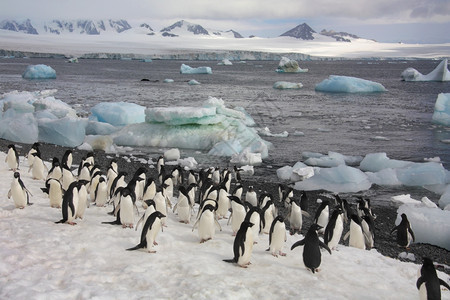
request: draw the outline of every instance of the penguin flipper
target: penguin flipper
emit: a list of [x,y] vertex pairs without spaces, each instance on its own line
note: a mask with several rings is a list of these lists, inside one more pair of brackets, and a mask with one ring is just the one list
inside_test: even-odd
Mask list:
[[147,247],[145,246],[141,243],[139,244],[134,247],[132,247],[125,250],[129,251],[137,250],[139,249]]
[[446,282],[439,278],[439,281],[440,285],[444,286],[445,287],[449,290],[450,290],[450,287]]
[[41,188],[42,192],[47,193],[48,195],[49,191],[48,188]]
[[391,230],[390,234],[391,234],[396,230],[398,230],[398,226],[396,226]]
[[145,213],[144,213],[137,223],[135,227],[135,231],[137,231],[138,228],[141,223],[143,223],[145,215]]
[[311,217],[311,215],[306,211],[305,210],[301,210],[302,215],[306,216],[307,217]]
[[173,211],[174,214],[176,210],[178,205],[178,201],[174,206],[172,211]]
[[412,241],[415,242],[415,237],[414,233],[411,228],[412,227],[408,227],[408,232],[410,233],[412,237]]
[[223,259],[224,262],[231,263],[236,263],[235,259],[234,258],[232,259]]
[[8,199],[10,199],[12,194],[11,189],[9,190],[7,195]]
[[422,277],[419,277],[416,283],[417,290],[418,288],[420,291],[420,286],[425,282],[424,277],[420,276]]
[[199,217],[194,224],[192,230],[193,232],[196,227],[200,219]]
[[330,255],[332,254],[330,248],[324,243],[320,240],[319,239],[319,243],[320,247],[325,248],[330,254]]
[[349,230],[345,235],[344,234],[343,240],[347,240],[349,238],[350,232]]
[[222,230],[222,228],[216,217],[214,219],[215,223],[218,227],[221,232]]
[[303,240],[298,241],[291,246],[291,250],[292,250],[298,246],[304,245],[305,243],[305,239],[301,239]]

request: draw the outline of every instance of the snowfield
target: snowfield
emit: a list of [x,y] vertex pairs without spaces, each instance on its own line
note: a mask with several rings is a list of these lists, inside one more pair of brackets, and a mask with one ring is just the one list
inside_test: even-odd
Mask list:
[[[305,268],[302,259],[303,246],[290,251],[292,244],[304,237],[300,235],[287,236],[287,241],[283,250],[288,256],[276,258],[265,250],[269,247],[268,235],[261,234],[253,250],[250,266],[246,269],[221,261],[233,257],[233,238],[230,224],[226,225],[227,219],[219,220],[223,230],[216,231],[215,238],[200,245],[197,230],[192,231],[193,219],[190,224],[179,223],[176,215],[169,211],[167,225],[157,237],[156,254],[150,254],[146,250],[130,251],[124,250],[138,244],[142,227],[135,230],[100,223],[104,221],[111,221],[115,218],[107,214],[112,208],[91,206],[87,209],[83,220],[77,220],[77,225],[55,224],[62,216],[60,209],[51,208],[47,196],[40,189],[45,182],[31,179],[27,164],[21,156],[21,179],[34,196],[30,198],[33,205],[17,210],[12,200],[6,198],[13,176],[5,162],[6,153],[0,152],[0,192],[2,196],[0,202],[0,299],[140,299],[144,298],[159,299],[418,299],[419,295],[416,286],[420,265],[401,261],[383,256],[375,250],[366,251],[341,245],[331,254],[323,250],[320,272],[313,274]],[[438,271],[438,277],[449,283],[449,276]],[[450,299],[450,291],[442,290],[442,299]],[[137,203],[141,214],[145,210]]]

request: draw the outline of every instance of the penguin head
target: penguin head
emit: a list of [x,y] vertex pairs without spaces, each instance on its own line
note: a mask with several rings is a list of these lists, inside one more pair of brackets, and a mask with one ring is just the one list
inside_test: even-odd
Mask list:
[[359,215],[354,214],[353,213],[350,217],[352,221],[359,225],[361,225],[361,222],[359,217],[357,216]]
[[309,229],[309,231],[313,230],[316,231],[320,230],[322,227],[323,229],[323,227],[316,223],[315,223],[311,225]]
[[275,221],[283,223],[284,222],[284,218],[280,215],[279,215],[273,220],[277,220]]
[[401,217],[403,221],[407,221],[408,220],[406,214],[402,213],[401,216]]
[[157,218],[163,218],[167,216],[165,215],[159,211],[155,211],[154,213],[155,213]]
[[106,179],[102,176],[100,176],[99,181],[100,182],[104,182],[105,180]]
[[156,205],[154,201],[155,200],[150,199],[148,200],[143,201],[146,203],[148,207],[152,206],[155,207]]
[[14,172],[13,176],[15,177],[13,178],[20,178],[20,173],[18,172]]

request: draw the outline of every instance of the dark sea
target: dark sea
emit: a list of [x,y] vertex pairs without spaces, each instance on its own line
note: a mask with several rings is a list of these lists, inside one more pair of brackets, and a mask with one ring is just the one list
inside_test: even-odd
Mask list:
[[[289,137],[263,137],[274,145],[263,165],[255,168],[255,177],[276,178],[276,169],[303,160],[302,153],[306,151],[326,154],[331,151],[354,156],[364,156],[370,153],[385,152],[389,158],[423,163],[425,158],[439,157],[445,168],[450,170],[450,144],[441,141],[450,139],[450,128],[433,125],[431,121],[435,102],[439,93],[450,93],[450,82],[402,82],[400,75],[409,66],[426,75],[440,63],[436,60],[384,60],[300,61],[300,67],[310,69],[307,73],[289,74],[275,73],[279,61],[259,61],[233,62],[232,66],[217,65],[218,61],[184,61],[156,60],[147,63],[136,60],[109,60],[83,59],[76,63],[68,63],[62,59],[13,59],[0,59],[0,92],[57,89],[56,98],[69,104],[83,116],[88,115],[91,107],[100,102],[131,102],[148,107],[163,106],[199,106],[211,96],[223,99],[228,107],[241,106],[255,119],[258,127],[268,127],[273,134],[288,132]],[[381,83],[388,91],[383,93],[363,94],[338,94],[315,92],[315,86],[330,75],[341,75],[357,77]],[[58,77],[54,80],[23,80],[21,75],[29,64],[46,64],[55,69]],[[193,156],[206,165],[215,164],[225,166],[229,164],[227,159],[207,156],[205,152],[182,149],[182,157]],[[182,62],[193,67],[210,66],[214,74],[206,75],[191,75],[179,74]],[[304,84],[300,90],[277,90],[272,87],[277,80]],[[147,149],[133,149],[137,153],[156,157],[163,149]],[[193,78],[202,84],[192,87],[186,83]],[[162,83],[165,78],[172,78],[175,83]],[[377,195],[384,194],[378,190]]]

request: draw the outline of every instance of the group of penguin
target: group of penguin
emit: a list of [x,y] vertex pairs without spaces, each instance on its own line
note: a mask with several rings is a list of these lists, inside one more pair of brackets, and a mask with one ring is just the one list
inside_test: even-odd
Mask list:
[[[136,214],[140,214],[136,203],[141,202],[145,212],[136,224],[136,229],[143,224],[139,245],[126,250],[146,248],[148,252],[155,252],[152,246],[157,245],[156,238],[159,231],[165,226],[169,208],[176,214],[180,222],[189,224],[194,214],[194,206],[199,205],[192,231],[198,227],[198,234],[201,244],[215,237],[216,227],[222,230],[218,220],[226,217],[235,237],[233,245],[233,258],[223,260],[244,267],[249,265],[253,247],[261,232],[269,235],[269,250],[273,256],[283,255],[282,249],[287,239],[286,234],[285,218],[278,214],[278,206],[284,206],[288,211],[287,218],[291,234],[300,233],[303,223],[303,216],[308,216],[308,199],[305,192],[301,192],[300,197],[294,197],[294,189],[282,184],[278,186],[279,203],[277,208],[273,195],[264,191],[258,197],[256,191],[250,186],[243,197],[244,188],[241,182],[240,169],[235,167],[232,171],[228,169],[212,168],[202,169],[198,172],[189,171],[185,180],[186,172],[179,165],[170,170],[166,167],[163,155],[158,158],[156,165],[158,180],[146,176],[147,171],[144,167],[137,168],[130,181],[126,182],[127,172],[119,172],[117,161],[112,159],[105,174],[95,162],[93,153],[89,152],[79,163],[77,177],[71,169],[73,160],[72,151],[67,149],[61,160],[53,158],[49,171],[40,157],[39,143],[34,143],[26,156],[33,179],[45,181],[45,187],[41,188],[43,192],[47,193],[52,207],[61,208],[62,219],[54,223],[66,223],[74,225],[77,218],[83,218],[86,207],[91,203],[101,207],[112,203],[113,209],[110,214],[115,216],[115,220],[102,223],[129,227],[133,227]],[[334,198],[335,206],[330,218],[329,210],[332,205],[329,199],[322,200],[314,216],[314,221],[303,239],[293,244],[291,250],[303,245],[303,263],[314,274],[321,264],[321,248],[325,249],[331,254],[341,239],[345,222],[350,222],[349,229],[343,240],[349,239],[349,246],[370,250],[374,246],[375,230],[374,221],[376,217],[371,211],[370,200],[359,196],[356,212],[347,201],[336,194],[323,196]],[[14,173],[8,198],[12,197],[17,208],[24,208],[31,204],[30,199],[31,194],[25,186],[20,177],[19,168],[19,157],[15,145],[9,145],[5,162]],[[433,262],[425,257],[417,287],[429,300],[434,295],[440,295],[440,284],[450,289],[447,283],[437,277]],[[414,239],[414,235],[406,215],[402,214],[400,224],[392,229],[391,233],[397,231],[397,246],[407,248]],[[173,209],[171,201],[174,195],[174,187],[178,187],[178,199]],[[233,176],[235,180],[233,191],[230,193]],[[319,238],[319,234],[323,235],[323,241]]]

